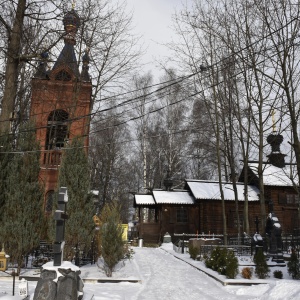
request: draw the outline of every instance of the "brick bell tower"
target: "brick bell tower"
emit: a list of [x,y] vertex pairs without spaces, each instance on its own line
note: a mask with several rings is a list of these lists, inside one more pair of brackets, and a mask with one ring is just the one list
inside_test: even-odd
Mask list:
[[80,73],[74,49],[76,42],[75,37],[80,25],[80,19],[77,13],[73,9],[64,16],[63,22],[65,31],[64,38],[64,47],[51,70],[47,70],[47,65],[48,53],[45,52],[41,54],[41,60],[36,73],[32,81],[32,93],[30,117],[34,122],[36,127],[36,135],[41,147],[40,166],[41,164],[40,178],[44,185],[45,189],[45,196],[44,209],[46,213],[51,213],[54,192],[57,188],[58,172],[61,160],[63,150],[72,139],[76,136],[85,136],[84,145],[88,147],[88,139],[90,119],[92,87],[89,71],[89,60],[88,51],[86,51],[82,58],[82,67]]

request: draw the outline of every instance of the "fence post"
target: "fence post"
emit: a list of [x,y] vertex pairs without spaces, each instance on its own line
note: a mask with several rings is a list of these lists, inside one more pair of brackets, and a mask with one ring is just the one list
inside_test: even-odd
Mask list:
[[182,235],[182,254],[184,254],[184,232]]
[[12,272],[13,280],[13,290],[12,294],[14,297],[15,291],[15,274],[16,276],[15,271],[13,268]]

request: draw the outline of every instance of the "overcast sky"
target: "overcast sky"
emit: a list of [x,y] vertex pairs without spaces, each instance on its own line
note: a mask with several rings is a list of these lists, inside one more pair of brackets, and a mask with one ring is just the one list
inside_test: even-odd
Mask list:
[[144,57],[144,62],[147,63],[144,70],[146,71],[151,70],[156,78],[160,75],[155,68],[156,63],[155,60],[161,60],[170,53],[163,45],[175,38],[175,35],[171,28],[172,24],[172,16],[176,10],[179,10],[182,6],[183,0],[127,0],[128,9],[133,12],[133,22],[135,26],[135,32],[143,37],[142,39],[147,52]]

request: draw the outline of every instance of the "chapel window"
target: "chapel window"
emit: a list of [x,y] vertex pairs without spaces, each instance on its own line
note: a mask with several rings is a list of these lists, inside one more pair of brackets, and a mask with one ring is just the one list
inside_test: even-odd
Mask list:
[[70,81],[71,79],[71,75],[67,72],[64,70],[60,70],[62,71],[58,72],[55,78],[55,80],[66,81]]
[[55,110],[49,114],[47,125],[46,147],[47,150],[58,149],[63,148],[66,141],[68,137],[67,131],[68,125],[68,114],[66,111],[62,110]]

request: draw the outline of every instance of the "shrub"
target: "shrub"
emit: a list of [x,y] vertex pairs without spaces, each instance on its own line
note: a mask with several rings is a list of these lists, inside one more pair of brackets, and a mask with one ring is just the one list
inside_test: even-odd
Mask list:
[[207,264],[209,260],[209,255],[206,253],[203,254],[203,259],[205,265],[207,265],[205,266],[209,268],[209,266]]
[[211,254],[206,257],[205,262],[206,267],[218,272],[221,271],[224,264],[222,261],[223,261],[222,257],[222,252],[220,248],[221,247],[217,247],[212,250]]
[[211,253],[211,256],[205,258],[205,263],[206,267],[210,268],[215,271],[216,271],[221,274],[226,276],[228,278],[235,278],[238,272],[238,261],[236,257],[234,255],[233,251],[229,250],[225,248],[221,249],[220,247],[216,247]]
[[234,279],[238,273],[238,260],[235,256],[233,251],[229,250],[228,250],[226,254],[226,269],[225,274],[227,278]]
[[193,260],[197,260],[196,259],[199,253],[199,249],[196,247],[195,247],[191,244],[189,244],[189,252],[190,256]]
[[120,214],[120,207],[115,203],[111,203],[105,205],[101,214],[102,225],[101,232],[101,237],[102,255],[104,262],[104,270],[107,276],[107,277],[111,277],[115,267],[120,260],[124,258],[124,244],[122,239],[123,229],[119,224],[121,223]]
[[132,248],[127,244],[124,244],[124,259],[129,259],[129,260],[133,258],[134,252]]
[[252,275],[252,268],[246,267],[242,269],[242,273],[241,273],[243,278],[247,279],[251,279]]
[[215,270],[219,273],[223,275],[226,275],[226,262],[227,250],[228,249],[224,248],[220,250],[220,254],[217,258],[216,261]]
[[289,275],[291,275],[293,279],[300,279],[300,267],[299,260],[295,251],[293,250],[292,252],[290,261],[288,263],[288,271]]
[[259,279],[264,279],[268,277],[269,269],[266,260],[265,256],[262,249],[259,249],[257,253],[255,254],[254,258],[254,262],[256,265],[255,272]]
[[283,278],[283,274],[282,271],[278,270],[276,270],[273,272],[274,278],[281,279]]

